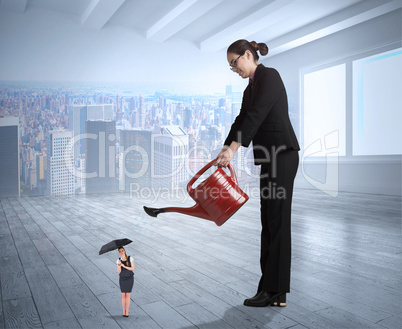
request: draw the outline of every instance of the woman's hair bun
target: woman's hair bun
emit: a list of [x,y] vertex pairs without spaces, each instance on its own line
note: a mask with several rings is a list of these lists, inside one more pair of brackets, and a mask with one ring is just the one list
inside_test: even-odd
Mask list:
[[262,56],[263,56],[267,55],[269,50],[267,45],[264,43],[258,43],[255,41],[251,41],[250,43],[256,51],[259,51]]

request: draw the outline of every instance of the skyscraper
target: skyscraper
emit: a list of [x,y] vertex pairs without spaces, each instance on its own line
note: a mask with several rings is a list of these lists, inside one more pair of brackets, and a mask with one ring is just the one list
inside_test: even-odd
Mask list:
[[41,153],[37,153],[39,154],[36,154],[36,160],[37,180],[38,193],[39,195],[43,195],[45,194],[46,186],[46,163],[46,156]]
[[183,127],[185,128],[189,128],[191,125],[193,117],[193,112],[191,108],[186,107],[184,113]]
[[74,195],[75,191],[73,171],[74,170],[73,163],[72,137],[73,133],[69,130],[54,130],[49,132],[47,142],[47,160],[46,177],[47,187],[46,194],[49,195],[61,196],[68,195]]
[[122,119],[123,113],[122,113],[123,111],[123,107],[121,103],[120,105],[121,98],[120,100],[119,95],[116,95],[116,121],[120,121]]
[[115,192],[117,191],[116,170],[116,152],[115,148],[116,134],[116,121],[107,120],[102,120],[92,121],[86,121],[86,131],[87,135],[86,144],[86,193],[104,193]]
[[142,96],[140,96],[139,104],[138,115],[138,122],[137,126],[140,128],[143,128],[145,124],[145,112],[144,97]]
[[185,109],[184,105],[181,103],[179,103],[176,107],[174,123],[178,125],[182,126],[184,125]]
[[179,126],[173,125],[162,126],[161,130],[161,134],[153,136],[154,161],[152,162],[153,187],[166,187],[173,190],[178,188],[183,183],[188,181],[188,151],[189,139],[187,134]]
[[0,117],[0,196],[20,196],[20,184],[19,163],[20,165],[19,156],[19,117]]
[[217,126],[224,125],[225,123],[225,108],[223,107],[219,107],[214,110],[214,122],[213,124]]
[[[87,105],[71,105],[69,111],[69,129],[73,132],[73,136],[77,138],[80,134],[85,134],[85,122],[87,119]],[[85,143],[74,143],[74,158],[78,158],[79,154],[85,153]]]
[[82,194],[86,192],[86,176],[85,178],[86,170],[86,162],[85,155],[83,155],[75,161],[75,168],[76,172],[75,177],[75,181],[76,193],[78,194]]
[[166,106],[166,98],[162,97],[164,96],[159,96],[159,107],[160,109],[164,109]]
[[[73,131],[73,135],[75,139],[74,148],[74,158],[77,160],[80,154],[85,154],[85,139],[84,135],[86,131],[85,130],[85,122],[88,120],[113,120],[113,104],[97,104],[95,105],[71,105],[69,112],[69,129]],[[78,135],[81,135],[81,138],[79,139]]]
[[37,174],[38,180],[44,180],[45,178],[46,160],[46,156],[45,156],[42,154],[37,154],[36,157],[36,162]]
[[143,130],[120,130],[120,144],[119,167],[119,190],[130,191],[130,184],[138,184],[131,187],[132,189],[137,187],[136,186],[146,187],[147,188],[151,187],[151,170],[150,166],[151,162],[151,131]]

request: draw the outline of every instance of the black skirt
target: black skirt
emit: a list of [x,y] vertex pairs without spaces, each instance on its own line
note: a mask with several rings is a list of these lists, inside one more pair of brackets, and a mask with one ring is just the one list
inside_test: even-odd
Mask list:
[[119,284],[120,284],[120,288],[122,293],[131,293],[132,291],[133,286],[134,282],[134,276],[133,272],[129,271],[124,272],[120,273]]

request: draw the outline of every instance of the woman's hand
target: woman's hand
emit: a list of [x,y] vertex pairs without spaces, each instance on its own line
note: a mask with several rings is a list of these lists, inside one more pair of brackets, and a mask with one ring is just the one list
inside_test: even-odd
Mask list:
[[233,158],[237,150],[241,145],[240,143],[233,141],[230,146],[225,145],[222,149],[218,155],[216,159],[215,165],[217,165],[220,167],[227,167],[230,162]]
[[233,158],[234,156],[234,154],[228,146],[224,146],[218,155],[216,159],[215,165],[219,166],[220,167],[227,167],[230,162]]

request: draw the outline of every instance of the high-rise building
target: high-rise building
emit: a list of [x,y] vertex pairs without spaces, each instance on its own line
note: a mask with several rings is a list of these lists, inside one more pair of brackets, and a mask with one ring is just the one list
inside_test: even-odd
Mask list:
[[137,126],[140,128],[143,128],[145,124],[145,116],[146,116],[145,112],[144,97],[142,96],[140,96],[139,104],[138,115],[138,122]]
[[32,190],[37,187],[37,183],[38,183],[36,167],[35,166],[31,166],[29,172],[29,184],[30,190]]
[[86,170],[86,161],[85,156],[82,156],[76,160],[75,163],[75,167],[76,171],[75,180],[76,193],[78,194],[82,194],[86,192],[86,180],[85,176]]
[[174,122],[178,125],[183,126],[185,113],[185,108],[183,104],[181,103],[179,103],[176,108],[175,114],[175,118]]
[[154,161],[151,162],[152,166],[152,182],[154,187],[165,187],[173,190],[178,188],[183,183],[188,181],[188,153],[189,139],[187,134],[177,125],[161,126],[161,134],[153,136]]
[[136,103],[137,103],[135,97],[131,97],[129,103],[129,111],[130,113],[135,110],[137,106]]
[[[79,135],[85,134],[85,122],[87,119],[87,105],[71,105],[69,111],[69,129],[73,132],[73,136],[77,139]],[[81,154],[85,152],[85,143],[81,143],[79,141],[76,143],[74,143],[74,158],[76,158]]]
[[151,145],[152,135],[151,131],[145,130],[120,130],[120,143],[119,166],[119,190],[129,191],[138,187],[143,187],[147,188],[151,187]]
[[88,120],[113,120],[113,104],[97,104],[95,105],[71,105],[69,112],[69,129],[73,131],[74,141],[74,158],[77,160],[80,154],[85,154],[85,132],[85,122]]
[[185,128],[189,128],[191,125],[193,117],[193,112],[191,108],[186,107],[185,112],[184,110],[184,114],[183,127]]
[[223,129],[220,125],[219,127],[215,125],[209,125],[205,126],[205,129],[201,130],[200,135],[200,136],[203,143],[207,148],[211,150],[215,149],[219,144],[219,147],[222,143],[222,137]]
[[89,136],[86,140],[86,193],[104,193],[115,192],[117,191],[116,168],[116,149],[115,145],[116,139],[116,121],[108,120],[96,121],[86,121],[86,132]]
[[20,176],[19,172],[20,168],[19,153],[19,117],[0,117],[0,197],[9,196],[20,196]]
[[159,107],[160,109],[164,109],[166,106],[166,98],[162,97],[164,96],[159,96]]
[[36,172],[37,180],[38,194],[40,195],[44,195],[46,190],[46,162],[46,156],[41,153],[40,154],[36,154],[36,168],[37,174]]
[[224,125],[225,123],[225,111],[224,107],[217,107],[214,111],[214,125],[218,126],[220,125]]
[[45,180],[46,159],[46,158],[47,157],[42,154],[37,154],[36,157],[37,180]]
[[73,134],[71,130],[53,130],[48,133],[47,144],[47,160],[46,177],[47,187],[46,194],[57,196],[74,195],[75,191],[74,180],[74,175],[72,140]]
[[86,107],[87,111],[87,115],[86,120],[113,120],[113,105],[111,104],[94,104],[92,105],[87,105]]
[[124,107],[120,102],[123,101],[123,98],[119,98],[119,95],[116,95],[116,121],[118,121],[122,120]]

